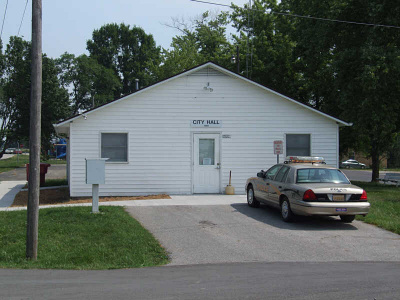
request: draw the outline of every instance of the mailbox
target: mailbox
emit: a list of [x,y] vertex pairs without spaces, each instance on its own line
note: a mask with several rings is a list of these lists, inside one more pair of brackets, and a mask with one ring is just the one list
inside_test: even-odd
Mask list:
[[105,184],[105,162],[108,158],[99,158],[95,159],[86,159],[86,184]]
[[86,184],[92,184],[92,213],[99,213],[99,184],[105,184],[105,161],[109,158],[99,158],[95,159],[86,159]]

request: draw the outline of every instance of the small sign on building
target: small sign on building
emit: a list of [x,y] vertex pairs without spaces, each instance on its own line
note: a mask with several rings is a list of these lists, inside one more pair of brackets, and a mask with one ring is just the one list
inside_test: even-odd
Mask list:
[[281,140],[276,140],[273,142],[274,148],[274,154],[277,155],[283,154],[283,141]]
[[283,141],[281,140],[275,140],[273,143],[274,150],[274,154],[277,155],[277,163],[279,163],[279,155],[282,154],[283,154]]
[[190,122],[190,126],[193,127],[222,127],[222,121],[220,120],[203,120],[199,119],[197,120],[191,120]]

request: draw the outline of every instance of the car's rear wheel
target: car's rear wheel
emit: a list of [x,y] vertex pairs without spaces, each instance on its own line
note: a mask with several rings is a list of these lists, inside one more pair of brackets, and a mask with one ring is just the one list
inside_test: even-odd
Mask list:
[[340,218],[342,222],[346,223],[350,223],[355,219],[355,215],[340,215]]
[[286,197],[282,199],[281,206],[281,214],[283,221],[288,222],[292,222],[294,219],[294,215],[291,209],[289,200]]
[[254,207],[256,208],[260,206],[260,202],[254,197],[254,191],[252,186],[250,186],[247,191],[247,202],[250,207]]

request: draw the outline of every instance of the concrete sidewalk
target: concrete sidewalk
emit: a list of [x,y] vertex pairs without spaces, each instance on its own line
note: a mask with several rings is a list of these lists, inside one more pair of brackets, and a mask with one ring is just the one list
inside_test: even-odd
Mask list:
[[10,158],[14,156],[16,154],[5,154],[1,157],[3,158],[0,158],[0,160],[2,160]]
[[[205,195],[170,195],[171,199],[138,200],[115,201],[103,202],[98,203],[101,206],[124,206],[128,207],[137,206],[141,207],[148,206],[181,206],[214,205],[227,205],[243,203],[247,203],[246,195],[229,195],[213,194],[209,195],[203,194]],[[91,203],[81,203],[77,204],[46,205],[39,206],[41,208],[63,207],[86,206],[91,206]],[[2,206],[4,207],[0,207],[0,211],[5,211],[26,210],[26,207],[6,207]]]
[[0,181],[0,210],[4,210],[4,208],[7,208],[12,205],[12,204],[17,193],[23,188],[26,183],[26,181]]

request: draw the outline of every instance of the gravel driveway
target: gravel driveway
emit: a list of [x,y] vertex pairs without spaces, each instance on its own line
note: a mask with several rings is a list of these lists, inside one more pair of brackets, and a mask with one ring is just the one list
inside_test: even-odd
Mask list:
[[262,261],[271,262],[283,261],[288,262],[366,261],[400,261],[400,236],[358,221],[349,224],[341,223],[337,217],[301,218],[295,223],[288,224],[283,222],[278,211],[263,205],[260,209],[249,208],[246,204],[233,204],[231,205],[201,206],[172,206],[128,207],[127,211],[153,233],[170,254],[172,259],[171,265],[201,264],[208,263]]

